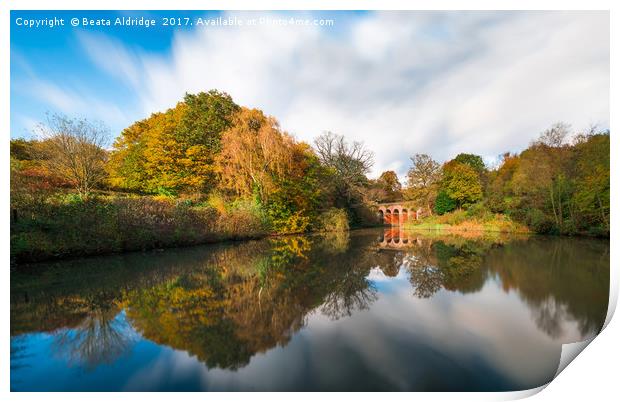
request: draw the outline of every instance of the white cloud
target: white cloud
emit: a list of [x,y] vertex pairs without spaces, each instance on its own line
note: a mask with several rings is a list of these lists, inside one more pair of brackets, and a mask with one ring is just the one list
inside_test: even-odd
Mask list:
[[108,125],[126,124],[131,121],[129,113],[113,103],[105,102],[94,96],[85,95],[86,91],[78,91],[71,89],[58,86],[47,81],[32,78],[27,85],[31,94],[54,109],[51,111],[64,113],[68,115],[77,115],[93,119],[101,120]]
[[142,84],[140,79],[141,73],[140,58],[132,52],[104,35],[98,34],[87,34],[83,31],[78,35],[78,39],[89,57],[103,70],[110,74],[119,78],[123,81],[137,87]]
[[[364,141],[377,155],[373,175],[392,168],[402,176],[409,165],[408,156],[418,152],[426,152],[443,161],[460,152],[475,152],[490,160],[501,152],[522,150],[541,131],[556,121],[566,121],[578,129],[597,122],[607,127],[609,116],[609,20],[607,12],[547,12],[469,13],[387,12],[368,14],[355,19],[335,16],[336,26],[332,28],[275,26],[200,28],[190,33],[178,33],[167,56],[139,54],[111,41],[81,37],[93,61],[110,74],[115,74],[135,86],[144,115],[173,106],[184,94],[216,88],[228,92],[240,104],[260,108],[280,119],[283,127],[308,142],[325,130],[338,132],[350,139]],[[49,93],[59,104],[68,102],[59,94]],[[111,62],[120,63],[118,70]]]

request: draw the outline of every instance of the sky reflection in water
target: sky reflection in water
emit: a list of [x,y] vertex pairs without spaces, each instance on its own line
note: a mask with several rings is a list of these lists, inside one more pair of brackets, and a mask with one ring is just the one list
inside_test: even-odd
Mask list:
[[515,390],[536,387],[550,380],[558,367],[562,343],[578,341],[595,335],[603,324],[607,308],[609,281],[609,242],[603,240],[533,237],[528,239],[425,236],[384,229],[323,236],[303,236],[32,265],[11,275],[11,390],[455,390]]

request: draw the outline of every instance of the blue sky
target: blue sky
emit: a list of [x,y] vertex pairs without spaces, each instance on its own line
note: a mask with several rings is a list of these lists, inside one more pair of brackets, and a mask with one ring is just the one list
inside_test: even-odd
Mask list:
[[[111,115],[118,118],[107,122],[115,135],[134,119],[144,117],[135,114],[136,102],[134,91],[121,80],[101,70],[100,66],[89,57],[80,38],[85,34],[109,38],[137,51],[164,55],[169,52],[174,34],[191,28],[167,27],[160,26],[155,29],[142,29],[134,27],[72,27],[69,23],[70,19],[86,17],[94,19],[106,18],[114,19],[120,16],[136,16],[154,17],[158,15],[175,16],[218,16],[220,12],[159,12],[71,11],[11,11],[11,137],[31,136],[33,122],[43,120],[46,112],[72,113],[71,101],[62,102],[65,93],[77,98],[81,96],[109,105],[109,110],[96,112],[80,111],[81,115],[103,120]],[[16,21],[19,17],[30,19],[65,18],[65,26],[54,28],[25,29],[16,25]],[[50,93],[37,93],[37,84],[49,84],[59,91],[48,88]]]
[[[11,137],[30,137],[35,124],[44,120],[47,111],[105,121],[114,136],[131,123],[172,106],[187,92],[205,91],[214,88],[230,93],[238,104],[261,108],[279,120],[283,128],[300,140],[309,142],[325,130],[339,132],[351,140],[362,141],[375,152],[374,175],[391,168],[403,176],[409,165],[408,156],[423,151],[443,162],[460,152],[475,152],[491,162],[499,153],[522,150],[538,133],[558,121],[566,121],[577,131],[595,123],[604,128],[609,126],[609,14],[605,12],[250,12],[161,11],[127,12],[97,11],[11,11]],[[262,24],[252,27],[162,27],[161,17],[217,18],[286,18],[333,19],[334,26],[282,26]],[[114,19],[119,16],[156,18],[157,27],[71,27],[70,18]],[[29,19],[64,18],[65,27],[26,28],[15,23],[18,17]]]

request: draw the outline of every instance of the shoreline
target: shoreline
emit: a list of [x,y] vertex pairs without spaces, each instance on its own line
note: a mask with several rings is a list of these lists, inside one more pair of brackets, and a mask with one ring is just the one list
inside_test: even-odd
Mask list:
[[487,233],[513,235],[534,236],[562,237],[569,238],[576,238],[603,239],[610,240],[610,235],[594,235],[586,233],[563,234],[561,233],[539,233],[528,229],[522,230],[481,229],[475,228],[461,228],[457,225],[439,224],[434,224],[438,227],[430,227],[427,225],[422,224],[420,225],[405,225],[404,229],[409,231],[432,232],[441,232],[449,234],[461,235],[465,233]]
[[[493,233],[508,234],[531,235],[542,235],[529,230],[509,230],[477,228],[461,228],[458,226],[443,224],[436,224],[437,227],[430,227],[423,225],[405,225],[406,230],[414,231],[435,232],[464,233]],[[543,234],[550,236],[563,236],[572,237],[566,235],[556,234]],[[418,226],[424,226],[422,227],[416,227]]]
[[[80,253],[69,253],[37,259],[32,259],[19,262],[10,261],[10,271],[17,270],[21,268],[38,264],[52,263],[72,260],[93,258],[97,257],[114,256],[133,253],[160,252],[171,250],[212,245],[241,243],[242,242],[263,240],[271,238],[283,238],[297,236],[313,236],[332,233],[342,233],[334,231],[311,231],[313,232],[293,233],[267,233],[263,235],[259,235],[243,237],[233,237],[210,240],[193,243],[184,243],[162,246],[164,247],[150,247],[135,249],[129,249],[114,251],[88,252]],[[346,233],[362,230],[383,228],[380,226],[370,226],[368,227],[357,227],[346,231]]]
[[[261,235],[242,237],[233,237],[209,240],[195,243],[175,244],[162,247],[151,247],[136,249],[129,249],[114,251],[109,251],[77,253],[71,253],[17,262],[10,261],[10,270],[12,271],[33,265],[99,257],[114,256],[133,253],[160,252],[170,250],[212,245],[222,245],[261,240],[272,238],[283,238],[297,236],[314,236],[331,233],[341,233],[337,232],[312,231],[301,233],[268,233]],[[393,230],[397,229],[426,235],[433,234],[454,235],[468,238],[468,234],[481,237],[485,234],[495,235],[534,236],[562,237],[571,238],[583,238],[609,240],[608,236],[595,236],[584,234],[567,235],[563,234],[544,234],[536,233],[530,230],[521,230],[513,231],[503,230],[460,228],[454,225],[435,224],[439,227],[429,227],[422,224],[418,225],[407,224],[402,226],[381,225],[373,226],[356,227],[348,230],[347,233],[363,230],[376,229]]]

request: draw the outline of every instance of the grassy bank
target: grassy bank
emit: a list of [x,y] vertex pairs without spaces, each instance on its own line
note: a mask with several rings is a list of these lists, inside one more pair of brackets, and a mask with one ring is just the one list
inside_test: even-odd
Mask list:
[[407,229],[434,231],[442,231],[456,233],[490,232],[507,233],[531,233],[528,227],[512,220],[507,216],[500,214],[494,214],[486,212],[481,214],[473,214],[469,212],[457,210],[443,215],[439,215],[429,216],[419,220],[410,222],[406,224]]
[[[186,199],[146,196],[97,195],[84,200],[71,193],[58,193],[51,197],[21,201],[11,214],[11,263],[15,264],[63,258],[194,245],[231,240],[255,239],[279,233],[274,230],[270,217],[253,202],[239,200],[226,203],[222,198],[214,197],[199,201]],[[346,212],[332,208],[319,215],[313,231],[345,231],[349,229]]]
[[50,259],[190,245],[220,241],[263,237],[268,234],[265,223],[258,211],[248,203],[238,203],[218,209],[210,205],[192,205],[188,202],[176,200],[158,199],[154,197],[96,197],[85,201],[75,197],[60,196],[40,203],[30,203],[12,211],[11,222],[11,262],[16,263],[38,261]]

